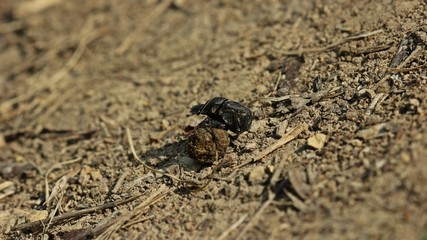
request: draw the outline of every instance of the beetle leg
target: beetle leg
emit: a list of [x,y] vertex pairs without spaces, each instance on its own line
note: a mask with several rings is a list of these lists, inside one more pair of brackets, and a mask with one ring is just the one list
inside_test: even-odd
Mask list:
[[225,123],[215,120],[212,119],[208,117],[199,124],[198,127],[213,128],[218,128],[222,129],[227,130],[227,125]]

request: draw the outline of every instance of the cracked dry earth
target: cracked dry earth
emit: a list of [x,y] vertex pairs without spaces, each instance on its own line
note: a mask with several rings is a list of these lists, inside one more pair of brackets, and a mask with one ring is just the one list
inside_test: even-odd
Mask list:
[[[347,1],[343,0],[301,1],[296,0],[240,1],[152,0],[130,1],[108,0],[35,0],[31,1],[1,0],[0,5],[0,239],[427,239],[427,67],[427,2],[420,0]],[[250,131],[232,137],[223,157],[212,164],[203,164],[189,156],[186,142],[192,128],[203,120],[203,116],[188,116],[191,107],[218,95],[239,102],[253,110],[254,118]],[[71,213],[77,215],[59,220]]]

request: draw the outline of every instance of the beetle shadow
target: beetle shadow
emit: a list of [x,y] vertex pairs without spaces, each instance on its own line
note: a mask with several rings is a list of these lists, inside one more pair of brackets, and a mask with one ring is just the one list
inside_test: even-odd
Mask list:
[[180,170],[189,171],[193,171],[198,172],[202,169],[206,167],[206,165],[196,160],[191,158],[187,152],[187,140],[183,139],[170,143],[168,143],[160,147],[151,149],[140,154],[141,160],[146,164],[156,169],[168,171],[171,174],[178,174]]

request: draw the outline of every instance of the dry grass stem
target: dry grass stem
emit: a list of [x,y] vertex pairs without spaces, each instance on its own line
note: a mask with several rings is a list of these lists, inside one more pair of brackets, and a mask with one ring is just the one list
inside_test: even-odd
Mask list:
[[142,161],[136,153],[133,143],[132,137],[130,132],[129,128],[126,128],[126,130],[128,141],[130,148],[131,151],[135,159],[146,169],[152,172],[165,176],[169,177],[179,182],[183,181],[179,178],[175,176],[160,170],[155,169],[149,166]]
[[139,194],[135,196],[133,196],[123,200],[119,200],[114,202],[101,205],[72,212],[67,213],[57,216],[53,217],[52,219],[48,218],[40,221],[40,220],[27,223],[20,224],[15,226],[11,228],[11,231],[16,231],[27,230],[33,232],[38,231],[40,227],[50,222],[51,226],[52,225],[69,219],[76,218],[89,214],[99,211],[125,204],[135,200],[143,195]]
[[387,70],[393,73],[405,73],[418,70],[420,69],[427,68],[427,64],[424,64],[419,66],[408,68],[387,68]]
[[45,203],[47,203],[50,198],[49,188],[48,175],[53,171],[57,169],[61,169],[64,165],[66,165],[78,162],[82,160],[82,158],[80,157],[69,161],[63,162],[58,163],[54,165],[46,171],[45,176],[45,198],[48,199]]
[[308,128],[307,124],[304,123],[298,126],[297,126],[292,129],[285,135],[276,142],[268,147],[260,153],[253,158],[246,161],[239,165],[237,168],[240,168],[250,163],[258,161],[262,159],[269,154],[279,148],[296,138],[296,137]]
[[124,181],[129,174],[129,171],[125,171],[119,178],[116,183],[114,187],[111,191],[113,193],[117,193],[120,188],[122,185]]
[[[61,195],[58,200],[54,210],[49,214],[49,220],[47,224],[48,225],[44,225],[43,232],[44,235],[48,230],[51,225],[54,218],[54,217],[58,211],[59,208],[62,202],[63,197],[65,192],[63,187],[61,190]],[[66,183],[66,179],[64,182]],[[65,184],[64,185],[65,187]]]
[[293,150],[289,147],[287,147],[284,155],[282,159],[276,163],[276,166],[269,183],[268,197],[267,201],[264,202],[255,214],[242,230],[237,238],[237,239],[241,239],[244,235],[252,226],[259,218],[264,210],[271,204],[276,196],[275,192],[271,191],[275,188],[274,187],[279,180],[280,175],[285,165],[286,161],[290,156]]
[[344,38],[337,41],[328,45],[323,47],[313,48],[309,48],[292,51],[286,51],[281,54],[286,55],[301,55],[311,53],[323,52],[331,49],[348,42],[358,40],[383,32],[384,31],[380,29],[375,31],[374,31]]
[[45,202],[44,201],[44,205],[45,205],[49,204],[51,200],[55,197],[61,192],[63,192],[66,187],[66,185],[68,180],[67,175],[65,175],[59,179],[55,184],[49,197],[48,196]]
[[245,226],[240,233],[236,239],[242,239],[246,233],[259,218],[264,210],[272,203],[275,197],[275,194],[270,192],[268,200],[264,202],[255,214]]
[[247,217],[249,215],[245,214],[241,217],[233,224],[219,236],[217,240],[222,240],[226,239],[229,234],[233,231],[240,226]]
[[366,109],[366,114],[369,115],[375,110],[377,106],[383,102],[388,96],[389,95],[382,93],[378,93],[380,94],[375,95],[372,101],[368,107],[367,111]]
[[166,185],[163,185],[158,189],[146,199],[133,209],[132,212],[124,214],[124,215],[114,220],[114,223],[107,227],[105,231],[96,238],[99,239],[108,239],[118,230],[123,227],[132,225],[142,221],[142,214],[144,214],[144,210],[149,206],[154,204],[163,198],[173,190],[171,189],[167,190]]

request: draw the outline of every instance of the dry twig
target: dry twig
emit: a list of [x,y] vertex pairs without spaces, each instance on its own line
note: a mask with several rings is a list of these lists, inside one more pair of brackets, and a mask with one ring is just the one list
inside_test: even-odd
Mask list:
[[264,202],[251,219],[245,226],[240,233],[236,239],[242,239],[242,238],[244,235],[252,226],[258,219],[261,215],[264,210],[272,203],[276,195],[274,195],[276,194],[271,192],[270,191],[268,200]]
[[38,230],[41,227],[46,224],[50,221],[52,225],[69,219],[76,218],[99,211],[125,204],[135,200],[142,196],[142,194],[137,194],[139,195],[133,196],[123,200],[119,200],[114,202],[101,205],[81,210],[67,213],[57,216],[53,217],[52,219],[48,218],[42,220],[25,223],[12,227],[11,231],[15,231],[28,230],[33,232]]
[[364,38],[383,32],[384,31],[380,29],[375,31],[374,31],[344,38],[337,41],[328,45],[323,47],[313,48],[309,48],[292,51],[287,51],[281,53],[284,55],[301,55],[309,53],[314,53],[326,51],[348,42],[358,40]]
[[122,227],[129,226],[135,224],[147,219],[142,217],[145,209],[149,206],[154,204],[163,198],[174,189],[166,190],[166,185],[162,185],[161,187],[152,194],[145,200],[133,209],[131,213],[124,215],[114,220],[114,223],[109,225],[106,229],[97,239],[109,239],[111,235],[117,231]]
[[68,179],[67,175],[64,175],[56,182],[54,187],[53,187],[51,195],[47,197],[46,202],[45,200],[44,204],[49,205],[50,201],[61,192],[62,194],[66,187]]
[[133,143],[132,137],[130,132],[129,128],[126,128],[126,130],[128,141],[130,148],[131,151],[135,159],[146,169],[150,171],[161,175],[166,176],[179,182],[181,182],[183,181],[179,178],[166,172],[159,170],[153,168],[144,163],[144,161],[142,161],[136,153]]
[[307,124],[304,123],[292,129],[285,135],[276,142],[268,147],[252,159],[250,159],[244,162],[237,167],[237,169],[242,167],[250,163],[255,162],[260,160],[272,152],[286,144],[294,139],[300,134],[308,128]]
[[46,171],[45,176],[45,198],[47,199],[45,203],[47,203],[50,199],[49,188],[48,175],[53,171],[61,168],[65,165],[66,165],[78,162],[82,160],[82,158],[80,157],[69,161],[62,162],[55,164],[50,168]]
[[246,214],[245,214],[240,218],[225,231],[219,236],[217,240],[222,240],[224,239],[234,230],[246,219],[248,215]]
[[375,110],[377,106],[383,102],[388,96],[389,95],[382,93],[378,93],[380,94],[375,95],[372,101],[368,107],[367,111],[366,109],[366,114],[369,115]]
[[387,70],[393,73],[405,73],[418,70],[420,69],[427,68],[427,64],[424,64],[419,66],[408,68],[387,68]]
[[114,187],[111,191],[113,193],[117,193],[117,192],[122,185],[124,181],[129,174],[129,171],[125,171],[119,178],[116,183]]
[[[49,220],[47,224],[48,225],[44,225],[43,232],[44,235],[48,230],[52,223],[54,217],[58,211],[59,208],[62,202],[63,197],[65,192],[63,187],[61,190],[61,195],[58,200],[55,209],[48,215]],[[63,181],[66,183],[66,180]],[[64,186],[65,188],[65,183]]]
[[245,226],[240,233],[236,239],[241,239],[244,235],[252,226],[259,218],[264,210],[271,204],[276,196],[276,194],[273,190],[275,186],[279,179],[280,174],[285,165],[286,161],[290,156],[292,152],[290,148],[288,147],[287,151],[285,153],[284,157],[280,160],[275,168],[275,169],[270,180],[268,192],[268,199],[261,206],[250,220]]

